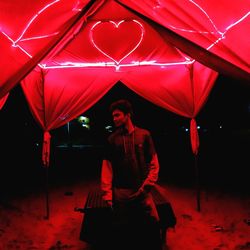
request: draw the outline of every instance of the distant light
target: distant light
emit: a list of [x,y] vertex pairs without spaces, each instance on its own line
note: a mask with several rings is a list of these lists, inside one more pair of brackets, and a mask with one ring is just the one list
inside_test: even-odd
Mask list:
[[83,124],[85,123],[81,124],[81,126],[86,128],[89,129],[90,129],[90,126],[87,124]]
[[112,132],[113,131],[113,127],[109,125],[105,127],[105,130],[109,131],[107,132]]
[[222,125],[220,125],[219,128],[222,129]]
[[79,123],[84,124],[89,124],[90,120],[89,118],[81,115],[81,117],[80,115],[77,119]]
[[187,128],[184,130],[187,132],[190,130]]
[[90,129],[90,119],[87,117],[82,115],[77,118],[76,119],[80,124],[81,126],[85,128]]
[[200,126],[197,126],[197,129],[200,129]]

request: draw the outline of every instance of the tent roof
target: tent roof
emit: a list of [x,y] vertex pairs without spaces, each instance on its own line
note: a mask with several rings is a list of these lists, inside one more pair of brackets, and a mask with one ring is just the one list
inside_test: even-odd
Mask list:
[[[249,65],[250,51],[250,37],[246,35],[246,31],[250,29],[250,13],[249,8],[250,4],[249,0],[243,0],[233,1],[221,0],[219,6],[216,0],[204,1],[198,0],[194,1],[190,0],[171,1],[167,0],[155,1],[146,1],[140,0],[136,1],[126,0],[95,0],[97,1],[83,0],[78,1],[72,0],[39,0],[35,1],[29,0],[24,2],[19,0],[6,1],[0,0],[1,15],[0,26],[0,46],[2,51],[0,61],[0,66],[3,70],[0,77],[0,98],[8,93],[11,88],[27,75],[48,53],[65,35],[70,28],[83,16],[85,20],[96,12],[103,12],[105,17],[105,6],[112,2],[116,3],[116,6],[121,5],[133,12],[145,18],[159,29],[164,29],[164,39],[196,60],[207,66],[212,68],[220,73],[234,77],[239,81],[250,82],[250,69]],[[116,19],[121,14],[117,11]]]

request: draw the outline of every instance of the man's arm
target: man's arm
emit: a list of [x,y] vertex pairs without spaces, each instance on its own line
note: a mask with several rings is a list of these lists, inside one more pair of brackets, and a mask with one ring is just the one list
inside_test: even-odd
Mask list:
[[105,158],[102,162],[101,177],[101,188],[103,195],[103,199],[107,201],[111,206],[112,204],[112,183],[113,175],[112,166],[110,161],[106,159]]
[[159,164],[158,157],[156,153],[155,152],[152,156],[152,158],[149,165],[149,172],[147,177],[141,187],[141,191],[148,191],[152,188],[151,187],[155,185],[156,181],[158,180],[159,168]]

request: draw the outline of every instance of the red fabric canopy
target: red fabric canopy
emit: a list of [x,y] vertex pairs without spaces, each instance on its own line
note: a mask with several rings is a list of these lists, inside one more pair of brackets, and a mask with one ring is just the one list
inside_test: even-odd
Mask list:
[[[0,80],[0,99],[18,83],[64,36],[67,30],[82,16],[86,18],[97,10],[100,5],[105,5],[110,2],[117,2],[137,13],[144,16],[155,25],[156,23],[165,30],[166,39],[173,45],[203,64],[221,73],[236,77],[237,80],[250,81],[250,69],[249,64],[250,52],[250,39],[247,33],[250,27],[249,17],[250,13],[249,8],[250,4],[249,0],[230,1],[224,0],[217,4],[217,1],[185,0],[176,1],[162,0],[151,0],[147,1],[141,0],[134,1],[128,0],[98,0],[94,1],[86,0],[38,0],[34,1],[30,0],[25,1],[15,0],[8,1],[0,0],[0,46],[1,50],[0,65],[1,69]],[[119,18],[119,11],[117,15]]]
[[1,70],[0,79],[0,98],[10,91],[15,85],[19,83],[21,79],[31,71],[39,62],[63,37],[69,28],[83,15],[87,16],[89,12],[87,10],[95,9],[96,4],[89,6],[89,0],[74,1],[62,0],[40,0],[34,1],[30,0],[26,1],[14,0],[8,1],[0,0],[0,46],[1,50],[0,65]]
[[[121,81],[135,92],[154,103],[173,112],[191,119],[191,141],[194,154],[198,153],[199,141],[196,125],[195,118],[207,99],[219,72],[231,74],[240,80],[249,81],[249,55],[250,47],[249,36],[242,39],[235,39],[238,34],[249,28],[249,1],[223,2],[224,11],[213,0],[205,3],[201,1],[132,1],[128,0],[88,1],[76,1],[57,0],[53,1],[38,1],[31,7],[25,1],[27,6],[15,5],[13,1],[7,3],[0,1],[1,12],[5,12],[1,22],[0,39],[0,46],[5,49],[0,64],[5,70],[0,76],[0,97],[4,96],[19,80],[23,79],[22,86],[32,113],[37,121],[44,131],[44,165],[49,166],[49,131],[63,125],[88,109],[102,97],[116,82]],[[22,13],[22,18],[18,19],[21,25],[17,28],[15,21]],[[211,9],[216,4],[216,8]]]
[[[214,0],[205,1],[201,0],[180,0],[176,1],[162,0],[137,1],[129,0],[117,0],[131,9],[156,22],[174,33],[169,33],[168,38],[174,45],[205,65],[215,70],[241,79],[250,82],[250,38],[247,33],[250,28],[250,0],[244,0],[234,1],[222,0],[218,1]],[[199,46],[195,48],[194,44]]]

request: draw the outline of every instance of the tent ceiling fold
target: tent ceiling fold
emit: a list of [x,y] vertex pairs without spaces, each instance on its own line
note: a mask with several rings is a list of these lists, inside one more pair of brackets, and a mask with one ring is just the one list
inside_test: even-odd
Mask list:
[[116,0],[133,11],[137,12],[174,33],[169,33],[168,39],[170,39],[174,45],[205,65],[219,72],[239,79],[245,82],[250,82],[250,38],[247,31],[250,30],[250,0],[231,1],[225,0],[220,1],[220,5],[216,0],[205,1],[199,0],[182,0],[178,1],[162,0],[137,1],[127,0]]

